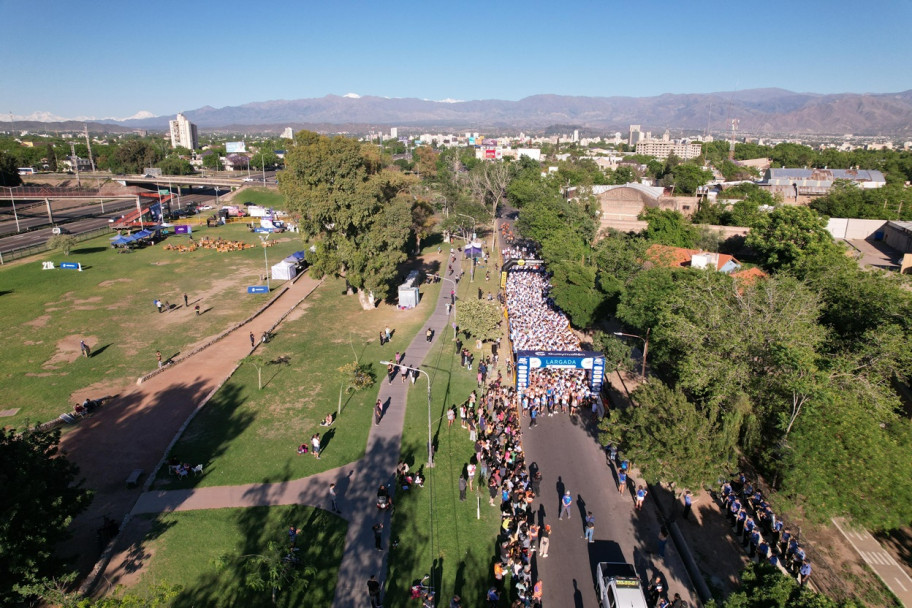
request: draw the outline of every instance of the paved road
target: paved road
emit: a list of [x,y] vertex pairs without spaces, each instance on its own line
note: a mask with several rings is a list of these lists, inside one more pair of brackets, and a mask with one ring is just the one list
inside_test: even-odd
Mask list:
[[[536,462],[542,474],[541,493],[536,505],[540,523],[551,524],[552,530],[549,558],[536,557],[534,575],[542,579],[546,606],[598,606],[594,572],[598,561],[626,561],[635,565],[643,583],[659,574],[664,578],[670,596],[677,592],[692,605],[698,605],[696,595],[692,593],[686,570],[672,543],[668,542],[664,559],[656,555],[659,525],[655,510],[648,496],[643,511],[635,512],[631,486],[625,494],[618,493],[613,470],[607,465],[604,451],[596,443],[593,427],[578,419],[574,421],[566,415],[557,414],[553,417],[543,416],[535,428],[528,429],[529,418],[524,419],[523,443],[528,463]],[[582,538],[585,513],[591,510],[596,519],[595,543],[589,544]],[[569,489],[573,498],[572,517],[558,522],[560,496]]]
[[840,518],[832,519],[834,524],[868,566],[873,570],[906,607],[912,607],[912,579],[895,560],[877,541],[867,530],[853,525]]

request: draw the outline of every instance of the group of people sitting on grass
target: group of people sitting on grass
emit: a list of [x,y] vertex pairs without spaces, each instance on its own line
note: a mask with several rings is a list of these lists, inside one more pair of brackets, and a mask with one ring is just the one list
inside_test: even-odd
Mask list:
[[811,573],[811,564],[806,552],[788,527],[778,518],[765,498],[759,486],[755,488],[747,479],[744,473],[740,473],[735,479],[723,483],[721,489],[721,498],[733,530],[752,559],[777,566],[797,579],[800,584],[805,585]]
[[539,271],[514,271],[509,273],[506,283],[506,306],[509,316],[510,336],[514,350],[580,351],[580,342],[571,329],[567,318],[554,304],[549,295],[550,283],[546,275]]

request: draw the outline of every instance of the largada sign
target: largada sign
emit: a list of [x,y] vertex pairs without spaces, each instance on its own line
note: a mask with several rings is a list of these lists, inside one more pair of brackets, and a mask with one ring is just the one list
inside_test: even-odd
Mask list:
[[516,352],[516,389],[521,390],[529,386],[529,373],[535,369],[551,368],[560,369],[582,369],[588,372],[590,390],[595,394],[599,392],[603,381],[605,361],[604,357],[601,353],[584,351],[533,351],[525,350]]

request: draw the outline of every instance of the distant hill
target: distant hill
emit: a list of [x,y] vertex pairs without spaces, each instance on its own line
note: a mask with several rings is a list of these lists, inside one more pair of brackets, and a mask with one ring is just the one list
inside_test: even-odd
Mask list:
[[[183,113],[201,128],[211,130],[243,125],[248,129],[255,126],[350,125],[385,127],[390,126],[462,130],[466,129],[541,130],[551,125],[572,125],[591,130],[626,132],[630,124],[638,124],[645,130],[727,131],[731,119],[738,118],[740,131],[758,134],[846,134],[903,137],[912,134],[912,91],[887,94],[846,94],[824,95],[770,88],[705,94],[667,94],[654,97],[581,97],[550,95],[536,95],[516,101],[488,100],[441,102],[410,98],[356,97],[329,95],[321,98],[254,102],[238,106],[215,108],[208,106]],[[99,122],[129,128],[166,129],[171,115],[133,120]]]

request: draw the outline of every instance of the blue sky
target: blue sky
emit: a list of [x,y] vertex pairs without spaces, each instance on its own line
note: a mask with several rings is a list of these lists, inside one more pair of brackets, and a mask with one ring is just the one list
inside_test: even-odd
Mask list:
[[770,87],[817,93],[863,92],[880,93],[912,90],[912,3],[908,0],[855,2],[804,0],[752,2],[706,0],[508,1],[375,1],[333,0],[294,2],[93,1],[85,2],[0,0],[0,38],[3,50],[0,66],[0,122],[41,111],[64,117],[128,117],[144,109],[158,116],[208,105],[218,107],[277,99],[294,99],[346,93],[431,99],[517,99],[540,93],[589,96],[652,96],[667,93],[700,93]]

